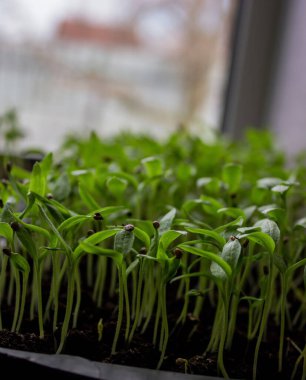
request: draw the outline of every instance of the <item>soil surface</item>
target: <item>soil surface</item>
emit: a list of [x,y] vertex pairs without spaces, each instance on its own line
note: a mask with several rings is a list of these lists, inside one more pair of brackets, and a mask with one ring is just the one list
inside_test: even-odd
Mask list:
[[[90,294],[85,291],[82,295],[82,305],[79,317],[77,329],[71,329],[62,353],[80,356],[99,362],[114,363],[131,366],[151,368],[155,369],[161,353],[152,345],[152,334],[153,326],[151,325],[145,333],[136,332],[133,340],[128,348],[124,342],[123,331],[118,343],[118,352],[114,355],[110,354],[112,342],[116,325],[116,300],[108,300],[103,308],[97,309],[91,299]],[[164,370],[214,376],[218,376],[217,369],[217,353],[204,353],[211,331],[214,312],[208,302],[204,306],[205,313],[200,321],[196,321],[190,316],[184,326],[178,326],[170,336],[166,356],[162,368]],[[300,331],[286,331],[285,358],[283,365],[283,371],[280,375],[277,370],[277,364],[279,341],[279,328],[274,325],[271,317],[266,340],[262,341],[258,365],[258,379],[290,379],[294,364],[297,358],[298,354],[291,341],[302,348],[304,344],[305,334]],[[28,351],[46,353],[54,353],[59,342],[60,325],[56,334],[52,334],[51,322],[45,322],[45,339],[38,339],[37,320],[24,319],[20,334],[10,332],[9,327],[12,320],[13,306],[9,306],[4,302],[2,309],[3,324],[6,329],[0,331],[0,346],[3,347]],[[252,379],[252,369],[255,341],[249,342],[246,338],[246,310],[242,309],[239,316],[232,352],[225,352],[224,358],[225,366],[231,378]],[[168,315],[170,332],[174,326],[182,307],[182,302],[175,299],[174,289],[168,289]],[[97,323],[103,317],[103,333],[102,340],[98,341]],[[62,320],[65,307],[65,300],[61,299],[62,309],[58,320]],[[298,373],[296,379],[301,378],[301,373]],[[192,330],[196,331],[190,336]]]

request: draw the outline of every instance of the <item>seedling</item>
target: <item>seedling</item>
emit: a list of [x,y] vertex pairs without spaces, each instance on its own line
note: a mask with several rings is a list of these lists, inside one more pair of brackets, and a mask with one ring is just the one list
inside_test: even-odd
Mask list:
[[[110,330],[103,312],[107,299],[116,304],[114,315],[117,320],[112,339],[111,355],[132,345],[138,333],[150,338],[160,355],[156,368],[162,368],[169,351],[168,342],[172,333],[178,336],[188,320],[193,319],[195,323],[188,333],[190,338],[207,319],[207,307],[213,318],[207,344],[199,354],[215,352],[217,356],[217,368],[220,375],[228,378],[233,374],[226,360],[239,331],[254,345],[253,379],[260,378],[258,365],[263,359],[262,341],[270,337],[269,324],[273,323],[279,331],[278,370],[281,375],[291,372],[293,377],[306,378],[304,340],[295,354],[296,365],[288,369],[286,346],[291,333],[302,336],[306,326],[305,289],[306,205],[304,164],[300,163],[296,170],[289,172],[280,153],[276,152],[269,135],[250,132],[247,144],[229,143],[220,139],[210,146],[196,137],[174,135],[166,142],[126,134],[103,142],[94,133],[87,139],[70,138],[56,156],[48,155],[29,172],[15,165],[4,166],[5,177],[0,183],[0,328],[22,333],[25,316],[37,321],[39,335],[42,339],[45,333],[60,335],[55,352],[62,353],[71,327],[78,328],[84,290],[90,295],[102,318],[93,328],[98,340],[105,342]],[[182,306],[176,310],[176,320],[168,319],[169,293]],[[190,373],[189,359],[177,358],[177,364]],[[14,310],[10,322],[5,311],[10,302]],[[238,326],[242,309],[246,319],[246,327]]]

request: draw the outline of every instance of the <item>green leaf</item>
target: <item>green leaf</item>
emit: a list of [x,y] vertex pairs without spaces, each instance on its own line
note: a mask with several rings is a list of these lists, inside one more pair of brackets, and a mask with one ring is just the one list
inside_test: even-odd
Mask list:
[[200,188],[205,187],[206,191],[208,191],[213,194],[218,194],[219,191],[221,186],[220,180],[216,178],[212,177],[203,177],[198,179],[197,180],[196,184],[198,188]]
[[9,224],[4,222],[0,222],[0,236],[4,237],[10,244],[13,242],[13,231]]
[[24,247],[28,252],[30,255],[34,260],[38,259],[38,253],[37,251],[35,242],[31,235],[31,234],[28,230],[23,227],[21,227],[17,232],[16,230],[16,234],[19,240]]
[[193,210],[200,205],[210,205],[210,203],[201,199],[191,199],[189,200],[188,200],[183,203],[182,210],[187,214],[188,214]]
[[285,215],[285,210],[277,206],[278,205],[270,204],[272,205],[267,205],[259,207],[258,210],[258,211],[264,215],[266,215],[273,219],[274,219],[279,222],[280,222],[284,219]]
[[261,231],[261,229],[262,228],[258,227],[252,226],[254,227],[243,227],[237,228],[237,231],[241,233],[242,234],[250,233],[255,232]]
[[136,258],[135,260],[131,262],[131,263],[126,270],[126,276],[130,276],[128,275],[138,266],[140,261],[139,258]]
[[288,191],[290,187],[289,186],[280,184],[281,185],[277,185],[271,188],[273,189],[270,189],[274,192],[282,194],[284,194]]
[[214,239],[218,244],[221,250],[226,242],[226,241],[223,236],[212,230],[203,229],[195,228],[186,228],[187,231],[196,234],[201,235],[208,236]]
[[84,240],[77,246],[73,252],[73,255],[76,260],[79,256],[80,256],[83,251],[83,250],[82,246],[85,244],[89,244],[94,246],[109,238],[113,236],[117,233],[118,230],[114,229],[110,230],[106,230],[98,232],[90,236]]
[[296,223],[294,225],[294,229],[306,229],[306,217],[302,218],[296,221]]
[[29,188],[29,192],[32,192],[37,194],[41,196],[44,196],[46,192],[46,178],[41,168],[40,163],[36,162],[33,167],[33,169],[31,175],[30,183]]
[[116,233],[114,243],[114,250],[118,252],[120,252],[125,255],[129,253],[131,250],[133,246],[134,240],[134,236],[135,238],[133,231],[128,231],[124,229]]
[[137,239],[138,239],[143,242],[146,248],[149,249],[150,245],[150,238],[148,234],[144,231],[141,229],[137,227],[135,227],[133,231]]
[[[241,245],[238,239],[233,239],[235,240],[230,239],[224,246],[222,251],[220,255],[220,259],[221,257],[231,268],[233,272],[236,269],[238,261],[240,256],[241,250]],[[226,279],[227,275],[224,270],[218,263],[214,262],[213,261],[210,267],[211,273],[216,277],[222,279],[220,280]]]
[[18,271],[29,274],[28,273],[30,272],[30,266],[27,260],[21,255],[17,253],[13,253],[10,257],[10,259],[12,263]]
[[262,219],[255,223],[254,227],[260,227],[261,229],[264,233],[269,235],[274,241],[276,243],[279,241],[280,237],[280,231],[278,225],[273,221],[269,219]]
[[156,258],[155,257],[142,254],[138,254],[137,257],[139,257],[153,261],[158,262],[160,261]]
[[301,267],[306,265],[306,258],[304,258],[302,259],[288,267],[286,272],[286,276],[288,276],[293,272]]
[[244,208],[243,211],[247,220],[251,218],[256,210],[258,208],[255,206],[251,206]]
[[83,202],[88,208],[89,209],[98,209],[99,207],[98,203],[95,200],[89,192],[86,186],[81,181],[79,184],[79,193],[81,198]]
[[205,195],[201,195],[201,199],[203,202],[202,207],[203,209],[206,213],[215,217],[218,210],[219,209],[221,209],[224,205],[218,200],[212,197],[207,196]]
[[120,252],[116,252],[116,251],[112,249],[108,249],[97,246],[87,243],[84,240],[80,245],[82,252],[86,252],[92,254],[94,254],[100,256],[108,257],[115,260],[118,264],[122,263],[122,256]]
[[59,225],[58,230],[60,232],[62,232],[66,230],[70,230],[74,227],[87,221],[91,218],[90,216],[78,215],[74,216],[73,216],[67,219]]
[[99,208],[95,210],[90,214],[86,215],[89,216],[91,216],[95,214],[96,213],[100,213],[104,218],[108,216],[124,209],[123,206],[108,206],[100,208]]
[[236,193],[239,189],[241,183],[242,177],[242,165],[231,163],[227,163],[229,164],[224,165],[222,172],[222,178],[226,185],[227,185],[229,193],[232,194]]
[[51,169],[53,159],[53,155],[52,153],[48,153],[43,159],[40,163],[41,171],[44,178],[48,178],[47,177]]
[[136,189],[137,189],[138,185],[138,183],[134,176],[127,173],[121,172],[114,172],[111,174],[117,178],[122,179],[129,183]]
[[230,207],[226,207],[228,208],[222,208],[217,211],[218,213],[227,215],[228,216],[233,218],[244,217],[242,218],[246,219],[246,215],[245,215],[244,211],[238,208]]
[[192,176],[195,174],[195,167],[193,166],[189,163],[183,162],[179,162],[176,168],[176,176],[180,182],[187,182],[190,178]]
[[165,232],[164,232],[159,241],[159,243],[157,253],[157,259],[160,260],[169,260],[168,256],[166,252],[170,244],[176,240],[179,237],[187,233],[184,231],[178,231],[170,230]]
[[157,157],[150,157],[146,158],[141,160],[143,161],[141,161],[145,168],[146,173],[149,178],[160,176],[163,174],[163,164],[161,159]]
[[55,199],[61,202],[68,198],[69,195],[71,191],[71,187],[69,178],[68,174],[65,172],[62,174],[56,179],[51,188],[52,193]]
[[164,278],[164,282],[167,283],[175,276],[180,265],[180,260],[175,257],[171,257],[173,258],[169,259],[166,273]]
[[108,177],[106,181],[106,185],[108,189],[114,196],[118,197],[122,196],[127,187],[128,183],[127,180],[114,176],[110,176],[112,177]]
[[190,246],[186,244],[180,244],[178,247],[185,251],[193,254],[207,259],[219,265],[223,270],[229,278],[231,276],[232,272],[231,266],[218,255],[215,253],[207,251],[194,247]]
[[134,225],[135,225],[143,231],[150,237],[152,237],[154,234],[156,230],[155,229],[153,226],[152,221],[143,220],[131,218],[129,218],[129,221]]
[[268,178],[263,178],[258,180],[257,183],[257,187],[265,189],[270,189],[274,187],[275,186],[279,185],[283,180],[279,178],[271,177],[266,177]]
[[49,231],[42,227],[35,225],[23,222],[22,220],[18,218],[14,215],[14,218],[28,230],[39,234],[45,236],[48,240],[50,239],[50,235]]
[[215,229],[215,231],[219,233],[227,230],[233,227],[239,227],[243,225],[244,221],[243,217],[238,217],[238,218],[226,224]]
[[267,233],[261,232],[250,232],[252,233],[244,234],[239,236],[239,239],[246,238],[251,241],[262,246],[267,249],[267,251],[272,255],[275,249],[275,243],[273,239]]
[[159,234],[162,235],[162,234],[170,229],[173,223],[176,214],[176,210],[177,209],[173,208],[167,214],[163,216],[160,220]]

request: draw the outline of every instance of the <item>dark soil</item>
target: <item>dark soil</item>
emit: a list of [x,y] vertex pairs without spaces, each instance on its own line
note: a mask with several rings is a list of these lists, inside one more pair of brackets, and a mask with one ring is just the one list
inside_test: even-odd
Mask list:
[[[99,362],[115,363],[124,365],[150,368],[155,369],[161,353],[152,345],[152,325],[145,334],[136,333],[130,346],[126,347],[123,336],[120,337],[117,355],[110,355],[112,341],[116,325],[116,315],[115,302],[108,300],[103,309],[96,309],[88,293],[83,293],[82,306],[79,317],[78,328],[70,331],[63,353],[80,356]],[[203,354],[209,339],[214,313],[209,304],[204,306],[205,314],[200,321],[195,321],[189,318],[184,326],[178,327],[170,337],[166,356],[162,369],[165,370],[205,375],[217,376],[217,354],[213,353]],[[290,379],[293,367],[298,355],[296,350],[288,339],[285,343],[285,357],[282,374],[277,373],[277,362],[279,338],[279,328],[274,326],[272,318],[268,329],[267,340],[263,341],[260,352],[258,367],[258,379]],[[12,333],[7,330],[0,331],[0,346],[27,351],[46,353],[54,353],[59,340],[60,328],[53,336],[50,322],[45,323],[45,339],[39,339],[37,332],[37,320],[32,321],[25,319],[22,326],[21,334]],[[231,352],[225,352],[225,366],[231,378],[252,379],[252,368],[255,343],[246,340],[246,322],[245,314],[242,309],[238,319],[238,326]],[[181,301],[176,301],[170,288],[168,294],[169,303],[168,312],[170,332],[174,325],[182,306]],[[286,335],[301,348],[304,344],[305,334],[300,331],[291,331]],[[4,326],[8,328],[12,319],[13,307],[8,307],[3,304],[3,318]],[[98,341],[97,326],[99,319],[103,317],[103,337],[101,342]],[[194,326],[198,327],[190,339],[189,335]],[[65,304],[62,299],[63,313]],[[62,320],[62,314],[58,320]]]

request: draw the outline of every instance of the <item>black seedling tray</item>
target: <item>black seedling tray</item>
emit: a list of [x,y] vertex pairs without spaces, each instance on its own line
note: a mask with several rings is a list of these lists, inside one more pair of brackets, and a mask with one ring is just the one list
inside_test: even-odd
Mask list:
[[46,378],[52,377],[57,380],[66,379],[77,379],[126,380],[217,380],[222,378],[211,377],[200,375],[194,375],[170,372],[111,364],[95,362],[79,357],[67,355],[57,355],[43,354],[3,348],[0,348],[0,365],[2,373],[9,373],[11,378],[14,375],[20,375],[20,373],[29,374],[34,378],[42,377]]

